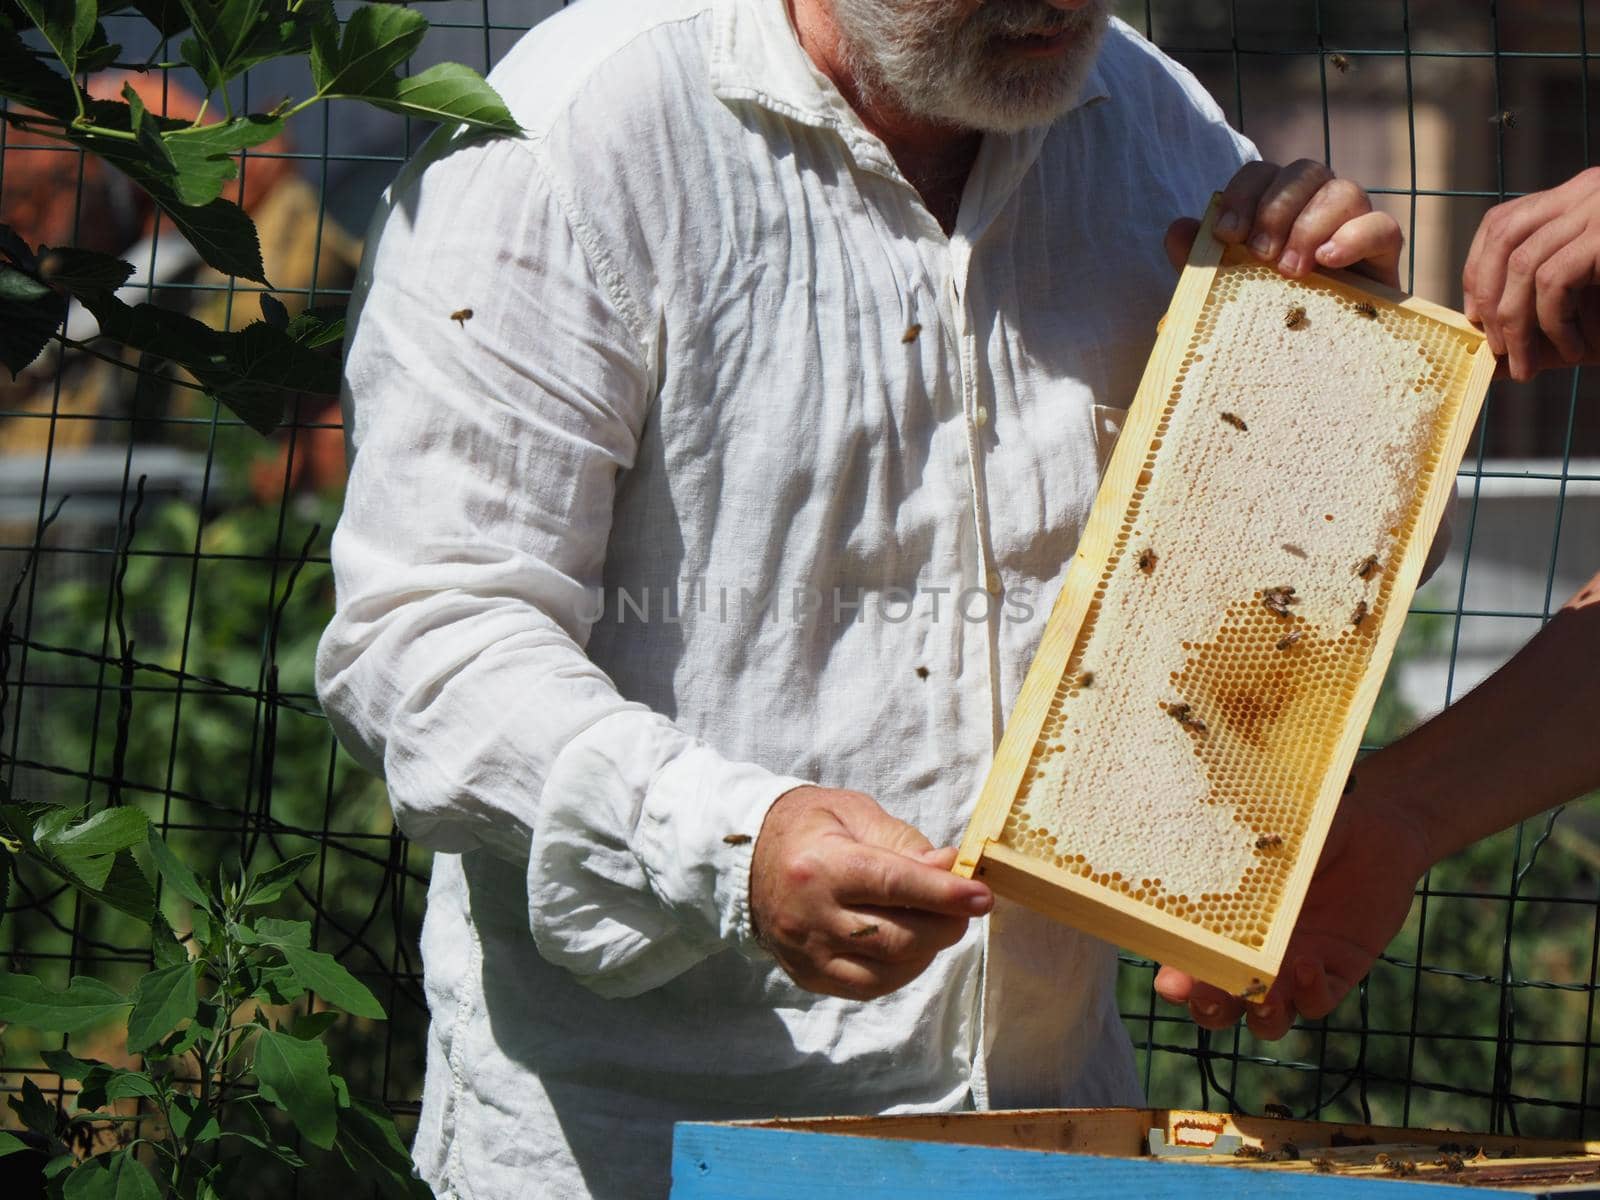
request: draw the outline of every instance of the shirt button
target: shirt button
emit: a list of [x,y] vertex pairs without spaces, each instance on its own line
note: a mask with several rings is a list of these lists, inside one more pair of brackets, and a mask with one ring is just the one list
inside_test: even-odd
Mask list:
[[979,428],[986,426],[989,420],[989,410],[984,406],[979,406],[975,411],[974,418],[976,424]]
[[987,574],[986,583],[987,590],[992,594],[997,595],[1001,592],[1002,586],[1002,582],[1000,576],[997,572],[991,571]]

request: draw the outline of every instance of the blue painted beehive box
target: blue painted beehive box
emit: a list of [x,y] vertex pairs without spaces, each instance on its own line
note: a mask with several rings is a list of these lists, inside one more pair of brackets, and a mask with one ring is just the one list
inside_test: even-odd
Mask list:
[[1160,1109],[1026,1110],[1022,1111],[679,1125],[675,1133],[671,1200],[1059,1200],[1063,1197],[1165,1200],[1308,1197],[1402,1200],[1442,1195],[1441,1190],[1600,1198],[1600,1142],[1562,1141]]

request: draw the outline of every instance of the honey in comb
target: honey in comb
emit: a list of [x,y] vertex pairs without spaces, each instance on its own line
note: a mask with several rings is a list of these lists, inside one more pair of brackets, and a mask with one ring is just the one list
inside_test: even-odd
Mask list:
[[[1250,948],[1262,947],[1292,870],[1319,792],[1369,666],[1394,585],[1393,572],[1352,572],[1367,557],[1398,563],[1418,531],[1422,509],[1462,401],[1473,344],[1465,334],[1418,313],[1387,306],[1374,321],[1364,298],[1318,278],[1291,285],[1252,262],[1224,262],[1185,351],[1131,498],[998,841],[1009,847]],[[1134,561],[1153,539],[1162,544],[1161,571],[1143,575]],[[1294,608],[1262,603],[1272,588],[1294,587]],[[1284,319],[1286,286],[1306,318],[1291,329]],[[1098,664],[1092,691],[1072,686],[1086,660]],[[1249,412],[1249,438],[1221,418],[1223,412]],[[1193,715],[1204,734],[1172,719],[1173,709]]]

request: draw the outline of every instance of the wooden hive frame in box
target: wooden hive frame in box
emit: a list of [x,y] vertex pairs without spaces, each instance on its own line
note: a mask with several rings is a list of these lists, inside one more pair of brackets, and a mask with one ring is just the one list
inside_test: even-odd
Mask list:
[[981,876],[1002,895],[1248,997],[1263,993],[1275,976],[1393,651],[1495,365],[1483,336],[1458,314],[1342,272],[1291,281],[1210,235],[1215,204],[1198,237],[958,855],[956,872]]

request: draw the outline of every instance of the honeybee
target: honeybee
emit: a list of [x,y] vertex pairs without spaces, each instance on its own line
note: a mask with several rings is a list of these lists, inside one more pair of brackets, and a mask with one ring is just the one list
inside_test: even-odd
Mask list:
[[1334,53],[1328,56],[1328,63],[1342,75],[1349,74],[1354,65],[1347,55],[1340,53]]
[[1381,569],[1381,563],[1376,555],[1370,555],[1356,565],[1355,574],[1364,581],[1368,580]]
[[1091,671],[1085,671],[1080,674],[1077,681],[1080,688],[1087,689],[1093,686],[1095,679],[1095,674]]
[[1195,716],[1191,705],[1185,702],[1172,705],[1167,709],[1168,715],[1174,718],[1185,729],[1202,735],[1208,732],[1207,726],[1199,717]]
[[1145,548],[1139,554],[1137,560],[1137,566],[1140,571],[1148,575],[1152,574],[1158,561],[1158,556],[1151,548]]
[[722,839],[724,843],[730,846],[739,846],[749,844],[752,840],[751,835],[734,833],[726,835]]
[[908,344],[917,340],[923,327],[918,323],[912,323],[905,331],[901,339],[902,344]]
[[1490,123],[1508,129],[1515,128],[1517,121],[1516,111],[1509,109],[1505,109],[1495,114],[1489,118]]
[[[1285,1142],[1280,1145],[1279,1156],[1280,1160],[1297,1161],[1300,1157],[1300,1152],[1298,1146],[1291,1142]],[[1282,1119],[1292,1119],[1292,1113],[1283,1105],[1267,1105],[1267,1115],[1280,1117]]]
[[1233,1157],[1243,1159],[1260,1160],[1269,1158],[1269,1153],[1264,1147],[1247,1143],[1243,1143],[1233,1151]]
[[1306,321],[1306,309],[1300,305],[1294,305],[1287,310],[1285,321],[1286,327],[1291,330],[1297,330],[1303,327]]
[[1240,431],[1247,431],[1248,427],[1244,420],[1237,415],[1231,412],[1223,412],[1220,417],[1224,422]]
[[[1270,834],[1259,837],[1256,841],[1255,846],[1257,850],[1271,850],[1280,849],[1284,843],[1282,835]],[[1269,1115],[1271,1115],[1270,1111],[1274,1106],[1268,1104]]]
[[1416,1174],[1417,1168],[1415,1161],[1408,1159],[1399,1159],[1385,1153],[1380,1153],[1375,1156],[1375,1164],[1384,1167],[1397,1176],[1407,1176]]
[[1465,1165],[1464,1159],[1455,1153],[1443,1152],[1434,1161],[1435,1165],[1442,1167],[1447,1172],[1457,1172],[1463,1170]]
[[1285,543],[1280,546],[1284,551],[1300,559],[1305,559],[1309,557],[1306,551],[1301,547],[1292,543]]
[[1369,607],[1366,601],[1362,600],[1357,602],[1351,617],[1351,623],[1353,627],[1360,628],[1369,615]]
[[1286,651],[1303,639],[1305,631],[1297,629],[1284,635],[1276,644],[1276,649],[1280,651]]
[[1309,1160],[1314,1172],[1319,1173],[1337,1173],[1338,1167],[1332,1160],[1325,1157],[1314,1157]]
[[1265,607],[1276,615],[1283,616],[1289,616],[1288,606],[1299,603],[1299,599],[1295,594],[1296,589],[1292,586],[1283,585],[1265,589],[1262,595],[1262,600]]
[[455,311],[450,314],[450,319],[455,321],[464,328],[465,321],[472,319],[474,314],[472,309],[468,308],[463,308]]
[[1377,320],[1377,310],[1371,303],[1362,301],[1363,302],[1356,302],[1353,306],[1354,310],[1357,314],[1370,320]]
[[[1279,1119],[1293,1119],[1292,1109],[1282,1104],[1269,1102],[1264,1105],[1264,1115]],[[1292,1157],[1298,1157],[1298,1149],[1289,1143],[1285,1143],[1283,1148],[1285,1151],[1294,1150]]]
[[1251,983],[1241,994],[1241,998],[1248,1002],[1254,1002],[1265,996],[1269,990],[1267,985],[1258,979],[1253,979]]
[[876,924],[866,924],[850,932],[848,936],[852,939],[858,939],[868,937],[877,933],[880,927]]
[[930,674],[929,669],[925,666],[919,666],[915,668],[915,672],[918,678],[924,680],[928,679]]

